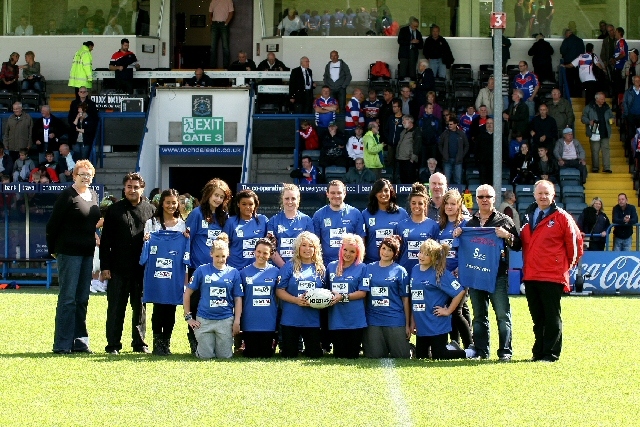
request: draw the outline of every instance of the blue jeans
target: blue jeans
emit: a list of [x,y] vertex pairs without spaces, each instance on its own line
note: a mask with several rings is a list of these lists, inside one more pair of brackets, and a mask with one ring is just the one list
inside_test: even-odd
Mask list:
[[[462,184],[462,164],[456,164],[455,160],[449,160],[444,162],[444,173],[448,183],[453,184],[453,183],[458,184]],[[452,170],[454,174],[453,181],[452,179]]]
[[229,31],[229,27],[222,22],[212,22],[211,31],[211,68],[217,68],[218,49],[217,51],[218,42],[221,38],[223,57],[223,68],[228,69],[230,62]]
[[632,236],[629,236],[631,237],[625,239],[614,237],[614,240],[613,251],[631,251],[632,249]]
[[77,256],[58,254],[57,258],[59,281],[59,292],[56,311],[53,351],[70,350],[80,351],[88,349],[89,341],[86,323],[86,319],[93,265],[93,256]]
[[499,357],[512,355],[512,339],[511,312],[508,294],[508,281],[506,275],[499,275],[497,281],[494,293],[473,289],[469,289],[469,293],[471,300],[473,311],[473,333],[474,347],[479,356],[488,358],[490,354],[490,329],[488,311],[490,301],[497,319],[499,335],[499,347],[497,353]]
[[442,59],[429,59],[429,63],[430,67],[433,71],[434,77],[439,77],[445,79],[446,79],[446,67],[444,63],[443,64]]

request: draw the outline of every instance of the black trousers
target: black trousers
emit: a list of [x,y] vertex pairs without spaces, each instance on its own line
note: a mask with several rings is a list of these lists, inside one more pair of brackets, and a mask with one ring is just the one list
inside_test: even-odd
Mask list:
[[121,341],[127,304],[128,301],[132,309],[131,330],[131,334],[132,338],[131,345],[133,349],[137,351],[148,345],[145,343],[146,325],[146,308],[142,301],[142,276],[137,274],[130,276],[125,276],[113,272],[107,288],[107,308],[106,331],[107,345],[104,349],[108,352],[114,350],[121,350],[123,345]]
[[245,347],[243,353],[243,357],[254,358],[271,358],[274,353],[274,339],[277,333],[273,332],[259,332],[243,331],[242,334]]
[[359,357],[364,332],[364,328],[358,328],[356,329],[344,329],[331,331],[333,338],[333,353],[335,358],[342,358],[355,359]]
[[298,348],[299,338],[302,337],[305,348],[304,355],[311,358],[317,358],[321,357],[323,353],[320,344],[320,328],[310,327],[299,327],[282,325],[282,341],[280,344],[281,353],[284,358],[293,358],[298,356]]
[[155,303],[153,305],[153,310],[151,320],[153,335],[161,335],[163,339],[170,339],[175,325],[175,319],[176,307],[175,305]]
[[440,360],[462,359],[466,358],[466,353],[462,350],[448,350],[446,346],[448,342],[448,335],[447,333],[434,336],[416,336],[416,358],[421,359],[429,358],[429,354],[430,352],[433,359]]
[[449,334],[452,341],[457,341],[462,340],[463,346],[464,348],[468,348],[473,342],[472,336],[471,321],[469,317],[469,308],[467,303],[468,299],[468,294],[465,295],[455,310],[452,314],[452,329]]
[[561,297],[563,292],[563,285],[558,283],[534,281],[525,281],[526,297],[531,317],[533,322],[534,342],[532,350],[534,360],[543,360],[556,361],[560,356],[562,345]]

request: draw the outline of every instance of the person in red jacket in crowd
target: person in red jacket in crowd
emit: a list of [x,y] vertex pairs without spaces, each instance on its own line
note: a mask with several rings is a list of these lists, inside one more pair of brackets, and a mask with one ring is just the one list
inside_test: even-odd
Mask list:
[[535,183],[534,192],[535,203],[527,209],[524,223],[520,235],[523,253],[523,269],[526,297],[533,324],[534,340],[532,361],[554,362],[559,359],[562,347],[561,295],[569,290],[569,272],[579,261],[583,253],[583,240],[579,229],[570,214],[556,206],[554,199],[555,193],[554,184],[543,179]]

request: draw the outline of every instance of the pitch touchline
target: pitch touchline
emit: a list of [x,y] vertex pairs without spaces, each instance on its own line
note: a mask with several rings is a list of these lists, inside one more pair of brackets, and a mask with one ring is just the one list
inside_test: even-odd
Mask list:
[[404,399],[399,378],[395,371],[395,364],[393,359],[385,358],[380,361],[381,365],[382,365],[385,378],[396,413],[399,426],[408,427],[413,425],[409,409],[407,403]]

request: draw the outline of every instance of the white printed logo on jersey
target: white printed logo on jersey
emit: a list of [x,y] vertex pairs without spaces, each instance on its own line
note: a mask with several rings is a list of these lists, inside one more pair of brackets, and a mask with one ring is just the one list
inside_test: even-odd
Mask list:
[[371,288],[371,296],[375,297],[379,297],[388,296],[388,288],[386,287],[380,287],[376,286]]
[[156,261],[156,268],[164,268],[171,269],[172,267],[173,260],[169,258],[157,258]]
[[226,298],[227,294],[227,290],[226,288],[216,287],[210,287],[209,294],[211,297],[222,298]]
[[151,255],[155,255],[157,252],[157,246],[151,246],[150,249],[150,253]]
[[154,278],[163,279],[171,279],[172,275],[172,272],[170,271],[166,271],[160,270],[162,271],[155,271],[154,274]]
[[281,238],[280,242],[282,243],[280,244],[281,248],[292,248],[295,240],[295,238]]
[[413,240],[407,242],[407,246],[409,251],[419,251],[422,243],[421,241],[413,241]]
[[271,286],[253,286],[253,295],[256,296],[267,296],[271,295]]
[[426,304],[413,304],[413,311],[417,311],[415,312],[422,311],[426,311]]
[[243,240],[243,249],[254,249],[258,238],[253,238],[249,239]]
[[243,258],[246,259],[252,259],[254,256],[254,251],[252,250],[245,250],[247,251],[243,251]]
[[368,219],[368,223],[370,227],[373,226],[375,226],[376,220],[377,219],[373,218],[374,217]]
[[268,298],[263,298],[261,299],[253,299],[252,301],[252,305],[255,307],[267,307],[271,305],[271,300]]
[[213,275],[205,275],[204,278],[204,283],[207,284],[212,283],[213,277]]
[[363,278],[363,282],[362,280],[363,287],[369,287],[370,285],[370,279],[368,278]]
[[292,258],[293,256],[293,250],[288,249],[284,250],[284,249],[279,251],[280,255],[283,258]]
[[329,237],[332,239],[337,238],[341,238],[344,233],[345,235],[346,231],[346,227],[340,227],[336,228],[331,228]]
[[339,239],[330,239],[330,247],[333,248],[340,248],[342,243],[342,239],[338,238]]
[[376,230],[376,239],[383,239],[392,235],[393,235],[393,230],[391,229],[378,229],[380,230]]
[[226,300],[222,299],[214,299],[210,300],[210,308],[224,307],[228,306],[228,304]]
[[252,285],[253,283],[253,278],[251,277],[246,277],[246,282],[248,285]]
[[388,307],[390,306],[390,302],[389,299],[385,299],[387,298],[383,299],[371,300],[371,303],[372,307]]
[[239,227],[237,227],[235,231],[237,236],[238,237],[243,238],[244,236],[243,230]]
[[343,282],[335,282],[333,283],[332,284],[332,291],[337,292],[341,294],[347,294],[348,292],[348,284]]
[[298,282],[298,290],[305,291],[311,290],[316,288],[316,283],[313,281],[302,280]]
[[213,240],[217,239],[219,235],[221,232],[221,230],[208,230],[207,232],[207,236],[208,238]]
[[460,289],[461,285],[460,284],[457,280],[453,280],[451,283],[451,287],[452,286],[454,290],[456,290]]
[[409,231],[410,230],[406,229],[404,230],[403,231],[403,237],[407,238],[409,235]]
[[207,227],[208,229],[209,223],[207,221],[203,219],[201,222],[201,227],[206,229]]
[[327,227],[331,227],[331,219],[329,218],[325,218],[324,221],[324,226]]
[[412,300],[424,300],[424,295],[423,290],[412,290],[411,292],[412,298]]
[[183,256],[183,261],[189,261],[190,259],[190,252],[185,252]]
[[277,233],[279,234],[283,233],[287,231],[286,227],[283,225],[279,224],[277,227]]

